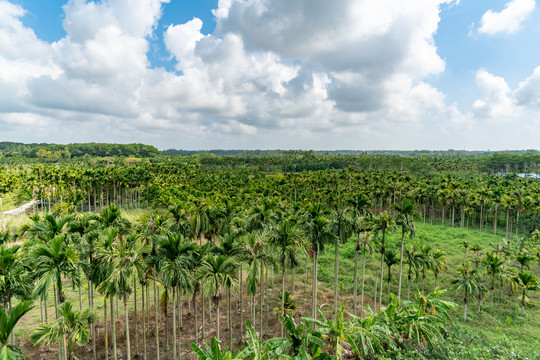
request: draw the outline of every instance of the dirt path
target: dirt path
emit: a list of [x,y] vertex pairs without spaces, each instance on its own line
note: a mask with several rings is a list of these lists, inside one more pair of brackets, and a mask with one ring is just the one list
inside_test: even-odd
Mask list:
[[33,200],[15,209],[13,209],[8,211],[0,212],[0,215],[6,215],[15,216],[23,214],[29,209],[33,207],[37,202],[36,200]]

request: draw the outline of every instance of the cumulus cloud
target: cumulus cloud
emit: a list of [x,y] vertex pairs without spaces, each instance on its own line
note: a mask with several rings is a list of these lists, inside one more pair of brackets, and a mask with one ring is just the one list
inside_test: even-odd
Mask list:
[[[168,24],[163,34],[163,43],[174,64],[174,71],[152,66],[147,56],[150,38],[154,38],[165,0],[106,0],[100,1],[70,0],[63,8],[65,13],[63,25],[67,35],[55,43],[43,42],[20,21],[25,12],[22,7],[0,0],[0,92],[8,94],[0,99],[0,126],[11,134],[33,123],[45,141],[143,141],[166,147],[214,148],[219,147],[302,147],[317,148],[416,147],[420,131],[443,124],[445,130],[465,126],[498,113],[511,114],[516,107],[534,106],[539,75],[533,75],[512,92],[504,80],[481,70],[476,76],[483,95],[474,105],[474,113],[462,115],[455,104],[447,104],[445,95],[427,80],[444,72],[445,62],[438,54],[434,38],[439,22],[439,7],[444,3],[458,4],[450,0],[405,2],[396,0],[338,0],[330,2],[321,0],[220,0],[214,12],[217,26],[213,34],[202,34],[203,21],[195,18],[183,24]],[[401,140],[388,145],[389,135]]]
[[503,78],[491,74],[484,69],[482,69],[476,72],[476,83],[482,94],[482,98],[477,100],[473,103],[473,107],[475,115],[481,118],[492,118],[496,117],[500,119],[505,119],[516,116],[515,105],[510,93],[510,88]]
[[511,34],[517,32],[520,28],[521,24],[527,19],[535,8],[535,0],[512,0],[506,4],[505,7],[501,12],[496,12],[489,10],[484,13],[481,19],[479,33],[490,35],[494,35],[500,33],[506,33]]

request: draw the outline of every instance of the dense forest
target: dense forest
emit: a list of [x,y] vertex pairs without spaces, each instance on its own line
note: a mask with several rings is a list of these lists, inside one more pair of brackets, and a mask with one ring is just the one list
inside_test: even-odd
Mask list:
[[[268,359],[413,358],[424,359],[479,358],[538,358],[538,311],[533,302],[538,300],[540,248],[540,180],[523,175],[539,173],[540,156],[537,152],[414,156],[370,154],[318,154],[312,151],[286,151],[261,155],[199,153],[168,156],[143,145],[74,144],[56,147],[3,143],[0,190],[5,210],[32,200],[31,215],[22,215],[20,220],[0,216],[0,282],[2,354],[14,358],[135,358]],[[482,320],[515,329],[523,339],[503,337]],[[469,332],[493,331],[488,335],[502,340],[493,346]],[[36,155],[41,150],[71,154],[53,161]],[[37,324],[28,319],[32,310]]]

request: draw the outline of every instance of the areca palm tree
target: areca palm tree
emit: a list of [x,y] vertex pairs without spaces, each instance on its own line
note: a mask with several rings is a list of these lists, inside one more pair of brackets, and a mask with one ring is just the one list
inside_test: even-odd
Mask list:
[[407,299],[410,299],[410,287],[412,276],[413,269],[417,277],[421,261],[421,255],[417,253],[417,251],[413,245],[410,245],[404,252],[404,256],[408,265],[408,282]]
[[89,309],[79,312],[73,311],[71,303],[65,302],[58,307],[58,311],[60,315],[53,323],[40,325],[31,333],[30,338],[35,345],[42,342],[48,344],[60,342],[67,338],[67,360],[72,360],[73,346],[75,343],[81,346],[88,342],[90,334],[86,326],[93,319]]
[[486,268],[486,272],[491,278],[491,305],[493,305],[493,301],[495,284],[495,280],[504,270],[503,266],[505,261],[496,254],[487,253],[484,258],[482,262]]
[[[366,257],[373,252],[372,241],[372,236],[371,232],[367,232],[362,235],[361,240],[362,250],[363,256],[362,275],[361,298],[361,304],[360,317],[364,316],[363,315],[364,303],[364,295],[365,277]],[[354,310],[356,311],[356,302]]]
[[[222,294],[222,288],[226,288],[229,292],[231,287],[235,285],[236,281],[236,267],[237,265],[233,258],[222,255],[215,256],[213,255],[208,255],[204,260],[198,272],[201,279],[201,284],[204,294],[208,296],[211,296],[216,306],[216,338],[220,340],[220,311],[219,304]],[[230,307],[226,310],[230,313]]]
[[189,291],[192,283],[192,275],[190,271],[194,265],[194,259],[192,254],[196,249],[196,244],[187,241],[182,235],[170,234],[161,238],[157,255],[158,259],[157,267],[164,284],[167,289],[172,289],[173,299],[173,359],[177,359],[177,342],[176,309],[175,296],[177,300],[179,311],[181,310],[181,298],[182,292]]
[[402,298],[401,297],[402,271],[405,235],[408,233],[412,239],[415,234],[414,220],[414,216],[416,212],[414,205],[411,201],[406,198],[404,198],[401,205],[394,205],[394,209],[397,211],[396,222],[398,226],[400,226],[402,231],[401,238],[400,259],[399,264],[398,287],[398,299]]
[[103,292],[112,296],[114,295],[123,297],[125,317],[126,345],[126,359],[131,360],[131,352],[129,328],[129,321],[127,301],[132,289],[130,285],[132,277],[142,278],[144,273],[142,258],[143,248],[143,244],[132,237],[130,242],[129,237],[121,236],[116,238],[116,243],[111,254],[107,254],[107,259],[112,260],[112,265],[113,269],[107,278],[100,286]]
[[316,216],[313,220],[306,224],[307,239],[309,244],[309,252],[313,259],[312,297],[312,318],[316,318],[317,314],[317,291],[318,259],[319,253],[324,251],[325,245],[332,241],[335,235],[330,231],[328,221],[325,217],[320,216]]
[[[285,290],[285,272],[287,267],[292,268],[296,267],[298,264],[298,260],[296,254],[297,247],[302,246],[302,233],[300,229],[287,220],[283,220],[276,226],[270,239],[271,244],[275,246],[277,254],[276,254],[282,270],[282,287],[281,316],[284,316]],[[282,334],[283,332],[283,325],[282,327]]]
[[467,307],[469,296],[474,295],[478,290],[479,285],[479,280],[476,269],[471,269],[468,263],[464,263],[458,267],[458,277],[451,282],[457,290],[464,289],[464,322],[467,318]]
[[434,253],[433,252],[433,248],[429,245],[424,245],[421,247],[420,258],[419,270],[422,274],[422,293],[424,293],[425,288],[425,284],[426,272],[429,270],[433,269],[434,264],[433,257]]
[[[387,232],[390,232],[394,230],[396,225],[394,217],[392,217],[390,213],[385,211],[380,214],[374,218],[374,228],[376,235],[381,234],[381,238],[380,242],[381,244],[381,261],[380,272],[381,284],[383,279],[384,267],[384,260],[386,249],[385,244],[386,236]],[[382,285],[380,288],[379,305],[379,310],[382,305]]]
[[[264,271],[263,265],[271,263],[272,258],[270,254],[267,250],[267,246],[266,239],[268,235],[265,231],[264,235],[251,233],[247,234],[241,239],[242,243],[235,251],[236,255],[240,261],[248,266],[248,273],[246,281],[246,287],[247,293],[250,297],[251,320],[252,324],[255,324],[255,317],[254,298],[257,292],[257,288],[262,286],[261,276]],[[262,288],[260,290],[262,294]]]
[[77,270],[78,256],[77,252],[72,246],[67,244],[66,235],[57,235],[47,244],[38,244],[32,251],[32,257],[35,261],[36,270],[34,274],[38,281],[36,292],[42,294],[54,283],[56,286],[58,301],[61,305],[65,300],[62,283],[62,276],[69,278],[77,285],[80,281]]
[[11,334],[13,331],[18,321],[29,311],[33,308],[31,301],[22,301],[7,314],[3,309],[0,309],[0,359],[24,360],[20,347],[12,344],[7,344]]
[[446,253],[437,249],[433,254],[432,257],[432,269],[434,273],[435,282],[434,287],[437,288],[437,282],[439,273],[444,270],[447,266],[447,264]]
[[401,260],[396,249],[391,249],[387,251],[386,251],[384,260],[386,264],[388,267],[388,274],[387,278],[388,288],[388,295],[390,298],[390,289],[391,275],[391,270],[392,266],[398,264]]
[[[360,249],[364,247],[364,272],[365,270],[365,252],[364,243],[360,244],[360,235],[370,231],[372,226],[372,222],[365,219],[372,219],[373,215],[367,208],[372,205],[370,199],[362,194],[360,194],[349,200],[349,202],[353,218],[352,225],[353,225],[353,229],[356,234],[355,259],[354,281],[353,300],[353,304],[354,314],[357,315],[357,299],[358,277],[358,261]],[[363,312],[363,298],[362,300],[362,307],[361,312]],[[361,296],[363,297],[363,291]]]
[[539,289],[539,283],[537,278],[531,273],[523,271],[520,271],[517,275],[512,278],[512,280],[522,291],[521,303],[522,307],[522,316],[524,316],[524,312],[526,301],[526,295],[527,291],[531,291]]
[[348,213],[348,208],[340,206],[339,201],[332,215],[331,227],[335,235],[334,242],[334,256],[335,254],[334,263],[334,307],[333,311],[335,318],[337,315],[338,291],[339,256],[339,247],[341,243],[345,243],[351,234],[353,225]]

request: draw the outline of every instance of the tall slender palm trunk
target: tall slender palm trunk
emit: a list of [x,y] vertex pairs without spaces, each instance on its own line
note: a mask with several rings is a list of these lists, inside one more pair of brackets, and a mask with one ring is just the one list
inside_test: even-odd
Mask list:
[[143,360],[147,360],[147,334],[146,325],[147,323],[146,318],[147,312],[145,306],[146,301],[145,296],[146,286],[142,285],[142,326],[143,346]]
[[108,337],[107,320],[107,300],[105,296],[104,299],[104,307],[103,305],[104,313],[104,345],[106,357],[107,360],[109,357]]
[[339,261],[339,244],[340,242],[338,237],[336,240],[335,246],[335,250],[334,271],[334,306],[333,311],[334,317],[336,320],[337,315],[338,297],[338,283]]
[[113,346],[113,360],[117,360],[117,354],[116,335],[115,327],[114,314],[114,301],[112,295],[111,296],[110,300],[111,322],[111,335]]
[[317,317],[317,310],[316,312],[317,306],[317,275],[318,257],[318,253],[316,250],[313,255],[314,256],[313,261],[313,266],[312,287],[312,318],[316,319]]
[[126,342],[126,356],[127,360],[131,360],[130,338],[129,329],[129,322],[128,307],[127,294],[124,294],[124,304],[125,322]]
[[155,275],[157,274],[153,274],[153,285],[154,291],[155,323],[155,329],[156,351],[156,359],[159,360],[160,356],[159,332],[159,304],[156,286],[156,282]]
[[177,360],[177,343],[176,314],[176,303],[175,299],[176,293],[176,288],[173,288],[172,298],[173,312],[173,360]]
[[138,300],[137,299],[137,291],[136,278],[134,275],[133,279],[134,293],[133,299],[134,297],[134,312],[135,314],[134,319],[135,339],[135,351],[138,356],[139,353],[139,347],[138,330],[137,317],[138,319],[137,304]]
[[403,255],[404,251],[404,245],[405,231],[402,231],[401,245],[400,254],[399,276],[398,281],[398,299],[401,299],[401,295],[402,277]]
[[216,301],[216,337],[219,342],[220,340],[220,312],[219,301],[220,300]]
[[364,295],[365,277],[366,257],[366,247],[364,244],[363,262],[362,277],[361,296],[361,305],[360,314],[361,318],[363,316],[364,302]]
[[359,234],[357,234],[356,244],[355,249],[355,263],[354,274],[353,287],[354,285],[353,292],[353,312],[356,317],[357,313],[357,298],[358,278],[358,262],[359,242]]
[[[281,309],[281,315],[282,317],[284,316],[284,312],[285,294],[285,264],[283,264],[282,273],[282,290]],[[285,336],[284,335],[284,327],[282,323],[281,328],[281,337]]]

